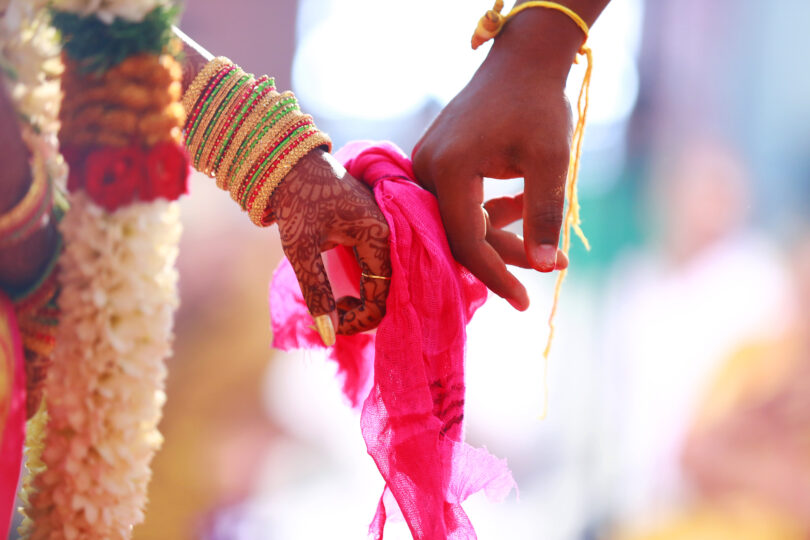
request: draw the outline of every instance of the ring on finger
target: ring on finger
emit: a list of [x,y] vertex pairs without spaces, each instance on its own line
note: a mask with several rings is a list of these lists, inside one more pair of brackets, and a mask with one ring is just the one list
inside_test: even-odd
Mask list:
[[392,280],[390,276],[382,276],[363,272],[362,271],[361,276],[372,279],[388,280]]

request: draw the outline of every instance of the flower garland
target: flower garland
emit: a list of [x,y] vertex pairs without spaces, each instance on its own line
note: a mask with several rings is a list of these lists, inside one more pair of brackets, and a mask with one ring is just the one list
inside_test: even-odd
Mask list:
[[[58,329],[54,363],[47,375],[46,390],[49,419],[42,458],[47,469],[36,478],[26,513],[30,521],[25,533],[30,538],[130,539],[133,526],[142,521],[152,456],[162,441],[157,428],[164,399],[165,361],[171,351],[173,316],[178,303],[176,260],[181,229],[176,200],[186,189],[189,166],[181,142],[180,67],[170,54],[158,54],[166,43],[141,48],[142,38],[127,40],[126,36],[166,36],[175,13],[163,1],[57,0],[53,2],[53,22],[65,42],[61,140],[63,152],[70,167],[68,186],[71,209],[59,226],[66,244],[60,263],[62,321]],[[99,29],[109,32],[99,39]]]
[[66,246],[61,261],[62,292],[60,301],[64,314],[59,328],[55,359],[47,378],[48,411],[50,416],[43,459],[48,468],[36,481],[37,492],[32,498],[33,538],[129,539],[133,525],[142,521],[152,456],[162,442],[157,428],[164,399],[165,358],[170,354],[174,311],[177,305],[177,273],[174,266],[181,230],[178,205],[164,200],[129,205],[111,213],[94,203],[86,193],[79,191],[71,196],[71,210],[61,224]]

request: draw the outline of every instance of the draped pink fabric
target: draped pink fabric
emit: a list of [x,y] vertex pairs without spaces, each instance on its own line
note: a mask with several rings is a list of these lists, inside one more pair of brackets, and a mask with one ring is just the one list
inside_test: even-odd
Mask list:
[[25,433],[26,401],[24,359],[21,338],[17,327],[14,306],[4,294],[0,291],[0,538],[6,538],[13,513],[16,490],[20,471]]
[[[434,196],[415,184],[411,161],[393,144],[352,143],[336,154],[352,175],[370,185],[391,230],[390,242],[393,273],[386,314],[374,335],[340,336],[328,355],[338,363],[346,395],[355,406],[364,399],[361,416],[362,433],[369,451],[386,483],[368,534],[375,539],[382,539],[386,518],[402,513],[416,540],[473,539],[477,537],[461,503],[471,494],[483,490],[492,500],[505,497],[515,484],[505,462],[464,443],[464,357],[467,322],[486,299],[487,288],[452,258]],[[280,349],[322,348],[289,263],[285,260],[274,275],[270,298],[274,345]],[[359,269],[351,256],[339,248],[327,254],[327,266],[334,289],[358,287]]]

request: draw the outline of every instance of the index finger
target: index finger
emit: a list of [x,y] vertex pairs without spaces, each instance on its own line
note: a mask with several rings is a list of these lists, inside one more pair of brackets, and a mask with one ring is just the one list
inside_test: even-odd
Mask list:
[[483,188],[483,178],[479,175],[470,175],[456,174],[435,184],[439,207],[451,250],[455,258],[476,276],[491,290],[508,301],[517,309],[522,311],[528,308],[529,300],[526,290],[516,277],[509,272],[504,261],[498,253],[486,240],[487,229],[485,212],[482,205],[484,197]]

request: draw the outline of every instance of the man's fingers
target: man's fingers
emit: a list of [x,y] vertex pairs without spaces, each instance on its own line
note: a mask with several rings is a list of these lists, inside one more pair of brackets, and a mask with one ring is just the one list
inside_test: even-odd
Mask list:
[[487,233],[486,240],[500,256],[505,263],[511,265],[526,268],[532,268],[525,251],[523,238],[516,234],[493,227],[489,227]]
[[547,160],[531,174],[526,174],[524,186],[524,205],[523,210],[525,247],[527,256],[533,267],[542,272],[552,272],[557,266],[557,249],[563,216],[566,178],[568,162],[568,158]]
[[[519,235],[497,228],[507,225],[520,218],[522,213],[523,193],[515,197],[505,197],[488,201],[484,206],[488,212],[487,233],[486,240],[498,253],[506,264],[527,268],[535,268],[527,257],[524,239]],[[565,270],[568,266],[568,256],[558,249],[556,255],[556,261],[555,270]],[[498,221],[498,226],[492,218],[493,214]],[[515,211],[519,212],[517,218],[513,218]],[[519,203],[521,207],[516,208]],[[491,207],[493,211],[489,213]]]
[[492,199],[485,203],[484,207],[489,216],[492,226],[499,229],[517,221],[523,217],[524,194],[521,193],[515,196],[508,196]]
[[314,239],[306,238],[301,238],[293,245],[283,245],[284,251],[294,270],[307,307],[314,320],[316,329],[319,333],[325,345],[330,346],[335,343],[335,329],[337,325],[337,315],[332,290],[320,253],[320,247]]
[[437,185],[437,195],[440,209],[451,249],[455,258],[498,295],[508,300],[516,309],[525,310],[529,303],[527,292],[521,283],[508,271],[504,262],[498,253],[486,240],[487,230],[486,215],[481,205],[483,201],[483,182],[481,178],[470,177],[467,182],[461,176],[453,180],[445,179]]

